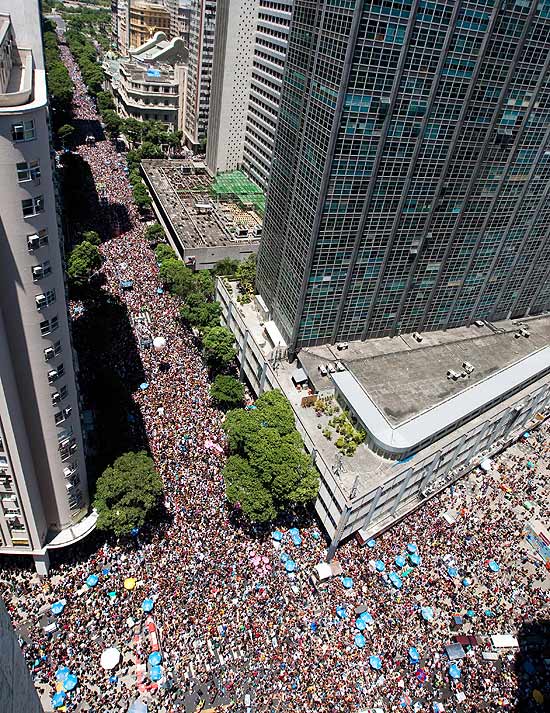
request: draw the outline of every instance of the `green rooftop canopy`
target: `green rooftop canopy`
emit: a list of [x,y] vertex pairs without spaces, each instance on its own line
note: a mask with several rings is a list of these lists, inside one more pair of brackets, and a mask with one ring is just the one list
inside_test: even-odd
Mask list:
[[261,188],[247,178],[247,176],[242,172],[238,170],[219,174],[211,186],[211,190],[215,197],[221,199],[225,197],[231,197],[237,199],[241,205],[251,204],[257,212],[263,215],[265,210],[265,196]]

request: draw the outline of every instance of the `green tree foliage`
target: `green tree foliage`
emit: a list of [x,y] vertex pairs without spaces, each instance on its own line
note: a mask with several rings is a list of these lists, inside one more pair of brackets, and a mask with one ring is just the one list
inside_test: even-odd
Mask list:
[[73,126],[69,124],[64,124],[58,129],[57,133],[58,137],[64,145],[71,139],[74,134],[75,130]]
[[80,31],[81,25],[82,24],[71,18],[70,29],[65,33],[66,42],[76,61],[82,74],[83,79],[91,95],[96,96],[101,92],[105,81],[105,75],[100,65],[97,60],[97,52],[90,38]]
[[311,502],[317,496],[320,476],[303,449],[302,440],[295,427],[292,407],[280,391],[268,391],[257,400],[255,410],[236,409],[228,412],[223,426],[228,438],[229,447],[232,454],[224,470],[227,499],[233,503],[240,503],[242,510],[252,521],[263,522],[273,519],[275,515],[290,506]]
[[94,506],[98,513],[97,529],[110,532],[118,536],[129,534],[134,527],[142,527],[158,503],[163,491],[163,484],[151,458],[144,451],[126,453],[116,459],[112,466],[108,467],[97,480]]
[[210,389],[210,394],[213,399],[222,409],[235,408],[243,403],[244,397],[244,385],[238,380],[231,376],[217,375]]
[[121,131],[122,120],[116,113],[116,112],[110,109],[108,109],[102,112],[102,120],[105,126],[105,130],[110,137],[113,138],[118,137]]
[[192,271],[176,258],[167,258],[162,261],[159,272],[161,281],[168,291],[184,299],[193,290],[194,284],[194,276]]
[[90,230],[82,232],[82,239],[93,245],[99,245],[101,242],[99,234],[96,231]]
[[176,254],[172,247],[165,243],[160,243],[155,249],[155,256],[158,263],[162,264],[166,260],[177,260]]
[[69,75],[67,68],[61,59],[54,22],[44,17],[43,22],[43,37],[49,99],[55,126],[59,126],[70,119],[72,112],[72,102],[74,87]]
[[151,204],[151,200],[148,192],[143,182],[133,184],[132,191],[133,197],[138,209],[144,211],[150,208]]
[[219,326],[219,321],[221,313],[221,304],[211,301],[206,301],[203,295],[199,292],[193,292],[187,296],[185,303],[180,310],[180,316],[186,323],[193,327],[203,330]]
[[239,288],[242,293],[251,295],[255,293],[256,263],[256,254],[251,254],[247,259],[239,263],[236,272],[236,278],[239,284]]
[[101,91],[97,93],[96,99],[97,105],[99,112],[103,115],[106,111],[115,109],[114,101],[112,96],[109,92],[105,91]]
[[234,359],[237,353],[234,346],[235,340],[231,331],[224,327],[219,326],[206,330],[203,340],[204,355],[207,363],[213,371],[221,371],[227,367]]
[[199,270],[195,275],[195,281],[196,291],[201,294],[207,299],[211,299],[214,294],[214,280],[211,274],[208,270]]
[[224,258],[217,262],[214,268],[213,272],[214,276],[234,276],[236,273],[239,266],[239,261],[231,258]]
[[78,288],[84,286],[93,272],[97,270],[101,265],[101,256],[97,247],[86,241],[83,241],[74,248],[69,255],[67,265],[67,273],[71,286]]
[[161,225],[157,222],[156,222],[146,227],[145,236],[146,240],[150,243],[156,243],[163,240],[165,236],[164,230]]

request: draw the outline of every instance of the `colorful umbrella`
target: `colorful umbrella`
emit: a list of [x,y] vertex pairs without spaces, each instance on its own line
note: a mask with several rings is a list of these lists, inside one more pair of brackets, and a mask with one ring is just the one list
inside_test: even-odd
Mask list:
[[344,588],[349,589],[351,589],[353,586],[353,579],[350,577],[344,577],[342,581]]
[[56,672],[55,676],[57,681],[63,682],[67,677],[70,673],[70,669],[66,666],[64,666],[59,668]]
[[148,657],[148,661],[151,666],[158,666],[161,662],[162,660],[162,656],[160,652],[156,651],[151,653]]
[[129,591],[131,591],[135,588],[136,584],[136,579],[132,577],[131,577],[124,579],[124,588]]
[[416,677],[419,682],[423,683],[427,680],[427,676],[426,672],[422,669],[418,669],[416,672]]
[[461,671],[459,667],[454,663],[452,663],[449,667],[449,676],[454,679],[459,679],[461,675]]
[[395,565],[401,568],[405,566],[406,562],[405,556],[399,555],[395,558]]
[[376,544],[376,541],[373,539],[369,539],[366,544],[370,548],[374,548]]
[[54,709],[61,708],[64,704],[65,699],[67,694],[63,691],[58,691],[52,698],[51,702]]
[[51,607],[51,610],[54,615],[59,615],[63,610],[65,606],[65,603],[61,601],[56,601],[58,602],[53,603]]
[[285,563],[285,570],[289,573],[294,572],[296,568],[296,565],[294,561],[290,559],[288,559]]
[[156,665],[151,667],[150,676],[151,681],[155,682],[159,681],[162,677],[162,668],[158,665]]
[[419,652],[418,651],[415,647],[411,647],[408,651],[409,659],[410,657],[411,662],[416,663],[420,660]]
[[370,656],[369,661],[371,667],[376,670],[380,670],[382,667],[382,663],[381,659],[377,656]]
[[65,691],[70,691],[74,689],[77,685],[78,684],[78,680],[77,676],[73,674],[69,674],[65,679],[63,682],[63,687]]
[[154,602],[151,598],[146,598],[142,603],[142,610],[146,613],[147,613],[151,612],[154,606]]
[[87,577],[86,581],[86,585],[91,588],[92,587],[96,586],[99,580],[99,578],[96,574],[92,574]]
[[495,561],[494,560],[490,560],[488,564],[489,569],[493,572],[499,572],[500,568],[499,564]]
[[336,613],[339,618],[343,619],[347,618],[347,612],[345,607],[343,606],[338,606],[336,609]]
[[375,567],[377,571],[381,572],[385,571],[385,565],[383,561],[381,560],[376,560],[375,565]]
[[362,634],[358,633],[360,634],[356,634],[354,638],[354,642],[357,648],[363,648],[366,644],[366,640],[365,638]]
[[432,608],[428,606],[429,607],[422,607],[421,610],[421,614],[422,618],[426,621],[432,621],[434,618],[434,613]]
[[455,578],[458,576],[458,572],[457,568],[453,567],[448,567],[447,569],[447,573],[451,578]]
[[414,553],[409,556],[410,561],[414,566],[418,566],[421,562],[421,558],[418,554]]
[[408,552],[412,554],[417,553],[418,549],[416,544],[414,543],[409,543],[408,545],[407,543],[407,548]]
[[272,532],[272,539],[277,542],[281,542],[283,538],[283,533],[277,530]]

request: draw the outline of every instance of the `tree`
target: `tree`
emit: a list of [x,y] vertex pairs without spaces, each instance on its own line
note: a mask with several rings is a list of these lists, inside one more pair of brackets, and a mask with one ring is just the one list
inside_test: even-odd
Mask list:
[[193,290],[194,284],[194,279],[193,272],[180,261],[175,258],[167,258],[162,261],[159,272],[161,281],[169,292],[178,296],[184,298]]
[[210,389],[210,394],[212,398],[223,409],[232,408],[242,405],[244,397],[244,385],[232,376],[217,375]]
[[99,91],[96,97],[97,106],[99,111],[102,115],[108,110],[114,110],[115,106],[114,101],[112,96],[109,92],[103,91]]
[[88,242],[93,245],[99,245],[101,242],[99,234],[96,231],[91,230],[82,232],[82,239]]
[[223,470],[226,487],[226,496],[229,502],[240,505],[243,512],[252,522],[268,522],[276,517],[277,513],[272,497],[268,491],[255,476],[254,471],[245,459],[239,456],[233,455],[228,460]]
[[75,130],[73,126],[69,124],[64,124],[57,130],[58,137],[64,145],[70,139],[71,139],[74,134]]
[[254,294],[255,290],[256,266],[256,254],[251,254],[247,259],[239,263],[236,272],[236,278],[239,283],[239,287],[242,293],[247,294]]
[[239,265],[239,261],[231,258],[224,258],[217,262],[213,270],[214,276],[234,276],[237,270]]
[[133,528],[142,527],[158,503],[163,490],[162,480],[156,471],[153,461],[145,452],[128,452],[116,459],[112,466],[108,467],[97,480],[94,506],[98,513],[97,529],[111,532],[118,536],[130,534]]
[[90,278],[91,274],[101,266],[101,256],[98,247],[84,240],[74,248],[69,255],[67,265],[67,272],[70,284],[74,287],[78,288],[84,286]]
[[291,405],[280,391],[268,391],[258,399],[255,410],[235,409],[227,413],[223,426],[227,435],[229,447],[232,455],[228,462],[234,459],[228,473],[224,467],[227,498],[231,503],[240,502],[243,511],[252,521],[264,522],[274,517],[273,513],[281,512],[289,506],[311,502],[318,493],[319,475],[303,448],[303,442],[295,427],[294,416]]
[[156,222],[146,227],[145,236],[146,240],[150,243],[155,243],[160,241],[164,239],[165,235],[164,230],[161,225],[157,222]]
[[233,360],[237,353],[234,347],[235,340],[231,331],[226,328],[221,326],[217,326],[206,331],[203,341],[204,353],[206,361],[211,368],[216,371],[220,371],[226,368]]
[[135,184],[132,189],[133,197],[138,209],[143,211],[147,209],[151,206],[151,200],[145,185],[141,182],[142,183]]
[[171,246],[165,243],[160,243],[155,249],[155,256],[158,263],[162,264],[166,260],[172,259],[177,260],[175,252]]
[[124,133],[133,146],[141,141],[143,127],[141,122],[134,118],[131,117],[124,120],[122,126],[123,133]]
[[204,295],[199,292],[193,292],[186,297],[186,301],[180,310],[180,316],[182,320],[191,326],[201,329],[206,329],[218,326],[221,313],[221,306],[219,303],[206,301]]
[[112,138],[117,137],[120,133],[122,125],[122,120],[115,111],[109,109],[102,111],[102,120],[105,126],[106,133]]
[[202,294],[205,298],[210,299],[214,296],[214,282],[213,278],[211,274],[208,270],[199,270],[195,275],[195,279],[196,291]]

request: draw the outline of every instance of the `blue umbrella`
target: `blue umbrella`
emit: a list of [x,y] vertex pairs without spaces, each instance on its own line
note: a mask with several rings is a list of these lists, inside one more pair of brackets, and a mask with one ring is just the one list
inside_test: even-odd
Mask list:
[[112,684],[116,683],[118,681],[118,677],[115,675],[116,676],[112,676],[109,678],[109,682]]
[[283,538],[283,533],[277,530],[272,532],[272,539],[277,542],[281,542]]
[[425,621],[429,621],[433,620],[434,616],[433,608],[429,607],[422,607],[421,609],[421,613],[422,617]]
[[86,581],[86,585],[89,587],[93,587],[98,583],[99,579],[98,575],[92,574],[87,577]]
[[401,568],[405,566],[406,562],[405,556],[399,555],[395,558],[395,565]]
[[65,606],[65,603],[61,601],[56,601],[58,602],[53,603],[51,607],[51,610],[54,615],[56,615],[60,614],[63,610]]
[[291,537],[292,541],[295,546],[300,546],[302,543],[302,539],[299,534],[297,535],[292,535]]
[[385,565],[383,561],[381,560],[376,560],[375,565],[375,567],[377,571],[381,572],[385,571]]
[[140,390],[144,390],[148,389],[149,385],[147,382],[144,382],[139,385]]
[[70,669],[66,666],[64,666],[59,668],[56,672],[55,676],[57,681],[62,682],[63,682],[70,673]]
[[454,578],[458,576],[458,572],[457,568],[453,567],[449,566],[451,567],[448,567],[447,572],[450,577]]
[[164,292],[163,288],[159,287],[158,287],[156,291],[159,295],[163,294]]
[[360,633],[356,634],[354,638],[354,642],[357,648],[363,648],[366,644],[366,640],[364,636]]
[[154,602],[151,598],[146,598],[142,603],[142,610],[146,613],[147,613],[151,612],[154,606]]
[[110,572],[110,568],[103,568],[101,572],[103,576],[108,576]]
[[158,665],[156,665],[151,667],[150,677],[153,682],[159,681],[162,677],[162,668]]
[[358,618],[355,625],[356,627],[359,631],[363,631],[366,627],[366,624],[364,620],[360,618]]
[[349,589],[351,589],[353,586],[353,579],[350,577],[344,577],[342,581],[344,588]]
[[467,611],[467,616],[470,618],[474,618],[475,616],[475,612],[471,609]]
[[314,632],[316,631],[318,627],[316,622],[311,622],[310,624],[310,628],[312,632]]
[[139,533],[139,528],[137,527],[135,527],[131,529],[131,535],[136,538]]
[[285,564],[285,570],[289,573],[294,572],[296,568],[296,565],[294,561],[290,559],[288,559]]
[[280,555],[280,559],[282,563],[286,563],[290,558],[290,556],[286,553],[282,552]]
[[336,613],[339,618],[343,619],[347,618],[347,612],[345,607],[343,606],[338,606],[336,609]]
[[288,532],[291,537],[297,535],[299,535],[299,531],[298,528],[293,527],[295,528],[290,528]]
[[52,705],[52,707],[56,709],[62,707],[64,703],[66,697],[66,693],[63,691],[59,691],[53,696],[51,701]]
[[367,611],[360,613],[359,619],[363,620],[365,624],[369,624],[373,623],[373,618],[371,614]]
[[312,535],[315,540],[319,540],[320,538],[320,533],[316,531],[315,530],[312,534]]
[[69,674],[63,682],[63,686],[64,690],[69,691],[73,690],[77,685],[78,684],[78,680],[77,676],[73,674]]
[[411,647],[410,649],[409,647],[408,654],[410,659],[412,663],[418,663],[420,659],[419,653],[418,651],[415,647]]
[[500,570],[500,566],[499,565],[496,561],[492,560],[488,563],[489,568],[491,571],[496,573],[497,572]]
[[373,539],[369,539],[366,544],[370,548],[374,548],[376,544],[376,541]]
[[410,543],[408,544],[407,545],[407,549],[409,553],[414,554],[418,552],[418,549],[416,544],[414,543]]
[[467,587],[471,585],[471,579],[467,578],[464,578],[462,581],[462,585],[465,587]]
[[494,616],[493,612],[489,609],[488,609],[484,612],[486,617],[490,618],[494,617]]
[[532,469],[534,467],[534,463],[532,461],[528,461],[527,463],[527,467],[528,469]]
[[382,662],[380,658],[377,656],[370,656],[369,661],[370,664],[372,668],[376,670],[380,670],[382,666]]
[[461,675],[461,671],[459,667],[454,663],[452,663],[449,667],[449,674],[451,678],[455,679],[459,679]]
[[150,654],[148,658],[148,661],[151,666],[157,666],[161,663],[162,659],[162,655],[157,651],[155,651]]
[[414,553],[409,556],[410,561],[414,566],[418,566],[421,562],[421,558],[418,554]]
[[402,588],[402,584],[403,584],[401,579],[396,573],[392,572],[389,575],[389,577],[390,581],[395,588],[400,589]]

